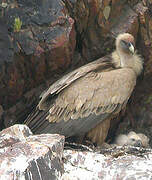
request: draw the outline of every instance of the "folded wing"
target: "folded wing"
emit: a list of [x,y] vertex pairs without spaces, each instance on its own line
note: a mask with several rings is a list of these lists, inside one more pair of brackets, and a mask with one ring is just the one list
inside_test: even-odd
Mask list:
[[121,110],[126,104],[134,88],[136,81],[136,76],[134,72],[129,68],[117,69],[112,68],[109,64],[104,61],[105,59],[103,58],[80,68],[65,76],[50,87],[46,93],[44,93],[36,111],[28,117],[26,123],[34,132],[39,133],[57,133],[65,135],[67,137],[84,134],[93,128],[98,124],[106,119],[111,118],[114,114],[118,114]]

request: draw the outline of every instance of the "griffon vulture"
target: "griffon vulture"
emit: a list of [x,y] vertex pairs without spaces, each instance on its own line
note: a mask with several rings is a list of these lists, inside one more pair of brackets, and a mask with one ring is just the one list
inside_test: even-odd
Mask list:
[[124,109],[131,94],[136,84],[136,79],[143,69],[143,63],[141,57],[136,54],[134,37],[128,33],[124,33],[117,36],[116,41],[116,49],[113,53],[81,67],[64,76],[53,84],[50,87],[42,96],[35,111],[29,115],[25,122],[31,129],[35,133],[56,133],[64,135],[65,137],[78,136],[84,136],[84,134],[90,138],[94,142],[98,144],[102,144],[107,135],[110,124],[112,118],[119,115],[120,111]]

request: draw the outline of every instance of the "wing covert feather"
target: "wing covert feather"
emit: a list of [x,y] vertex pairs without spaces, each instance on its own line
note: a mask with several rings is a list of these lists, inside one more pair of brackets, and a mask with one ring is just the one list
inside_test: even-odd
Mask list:
[[[118,105],[122,105],[126,104],[133,90],[136,83],[136,75],[132,70],[128,68],[119,69],[108,72],[95,73],[95,72],[88,73],[86,76],[82,77],[60,92],[53,105],[50,109],[50,113],[48,117],[47,117],[50,122],[59,122],[64,119],[64,121],[68,121],[70,119],[76,119],[86,117],[93,113],[98,114],[110,113],[114,112]],[[52,113],[52,108],[58,109],[55,113]],[[56,113],[56,112],[60,112],[60,114]],[[121,109],[119,107],[119,112]],[[62,113],[62,108],[64,110]]]

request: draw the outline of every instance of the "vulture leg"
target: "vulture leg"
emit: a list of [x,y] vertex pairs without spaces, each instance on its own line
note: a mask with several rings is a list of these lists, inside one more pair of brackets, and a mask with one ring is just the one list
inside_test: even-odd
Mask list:
[[102,145],[105,140],[107,136],[110,125],[110,118],[107,119],[103,121],[94,128],[88,132],[87,136],[92,142],[97,143],[99,144],[97,145]]

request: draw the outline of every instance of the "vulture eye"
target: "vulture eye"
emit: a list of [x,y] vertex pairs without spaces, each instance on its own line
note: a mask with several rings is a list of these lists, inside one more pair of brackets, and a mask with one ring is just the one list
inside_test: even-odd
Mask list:
[[133,46],[132,45],[129,41],[128,46],[129,47]]
[[134,53],[134,47],[132,43],[131,42],[127,42],[123,40],[121,40],[120,43],[121,47],[124,51],[131,52],[133,55]]
[[133,138],[131,138],[132,141],[137,141]]

